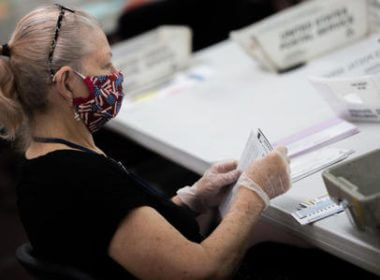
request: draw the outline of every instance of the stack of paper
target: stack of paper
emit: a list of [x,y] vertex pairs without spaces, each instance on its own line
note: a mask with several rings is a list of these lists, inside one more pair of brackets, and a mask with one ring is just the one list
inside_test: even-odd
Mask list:
[[113,53],[115,57],[115,67],[123,71],[126,77],[124,86],[128,94],[127,98],[132,99],[136,98],[140,92],[158,85],[166,81],[175,73],[186,66],[190,58],[191,52],[191,31],[188,27],[182,26],[163,26],[143,34],[124,42],[118,44],[113,47]]
[[307,128],[285,138],[280,140],[273,145],[278,146],[280,145],[287,146],[288,150],[288,156],[292,158],[302,154],[322,147],[327,145],[338,141],[355,134],[359,132],[358,128],[354,125],[342,119],[338,118],[332,118],[334,119],[329,119],[317,124]]
[[327,147],[292,159],[290,165],[292,182],[295,182],[310,175],[336,163],[345,159],[355,151],[351,150],[343,149]]
[[[247,142],[240,159],[238,165],[238,169],[242,171],[246,170],[252,161],[264,157],[273,149],[272,146],[268,140],[264,135],[260,129],[256,131],[251,131],[250,135]],[[234,186],[230,191],[220,205],[219,209],[221,216],[225,216],[235,196],[237,190],[239,189],[238,186]]]

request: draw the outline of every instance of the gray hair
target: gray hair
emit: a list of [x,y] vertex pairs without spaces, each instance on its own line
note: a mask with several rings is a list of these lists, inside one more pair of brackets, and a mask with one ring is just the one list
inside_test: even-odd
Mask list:
[[[4,129],[0,135],[3,139],[13,140],[18,137],[27,137],[27,130],[36,112],[43,112],[47,109],[48,101],[48,95],[51,84],[50,67],[48,63],[49,50],[53,39],[60,10],[56,4],[37,8],[25,16],[19,21],[13,34],[8,44],[11,51],[10,59],[0,56],[0,128],[3,124]],[[81,71],[81,61],[83,57],[94,49],[83,34],[100,27],[96,19],[81,11],[70,12],[66,11],[64,15],[52,61],[51,67],[54,72],[66,65],[73,67],[76,71]]]

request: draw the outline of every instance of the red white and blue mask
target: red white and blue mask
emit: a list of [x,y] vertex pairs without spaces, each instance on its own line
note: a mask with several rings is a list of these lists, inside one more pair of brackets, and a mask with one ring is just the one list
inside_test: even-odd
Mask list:
[[81,97],[75,98],[73,100],[73,104],[77,113],[78,113],[80,118],[84,123],[90,132],[93,133],[100,129],[105,123],[116,116],[120,110],[124,94],[123,93],[122,85],[123,81],[123,75],[120,71],[109,75],[89,76],[85,76],[78,72],[75,72],[82,78],[89,91],[89,96],[85,98]]

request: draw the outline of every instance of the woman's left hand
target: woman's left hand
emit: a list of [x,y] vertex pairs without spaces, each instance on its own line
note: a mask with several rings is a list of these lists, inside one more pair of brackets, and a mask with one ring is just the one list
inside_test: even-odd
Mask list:
[[218,206],[228,189],[228,186],[236,182],[241,172],[237,168],[237,162],[234,160],[226,160],[228,161],[223,161],[213,164],[195,184],[190,187],[189,186],[182,188],[177,191],[178,196],[189,208],[198,213],[201,213],[207,210],[208,208]]

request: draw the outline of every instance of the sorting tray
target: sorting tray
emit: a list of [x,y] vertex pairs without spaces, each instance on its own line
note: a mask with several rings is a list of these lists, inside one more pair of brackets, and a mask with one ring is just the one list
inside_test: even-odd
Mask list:
[[346,208],[346,212],[349,216],[351,221],[358,229],[376,234],[380,237],[380,149],[368,153],[336,165],[324,171],[322,174],[323,179],[330,197],[337,203],[342,203]]

